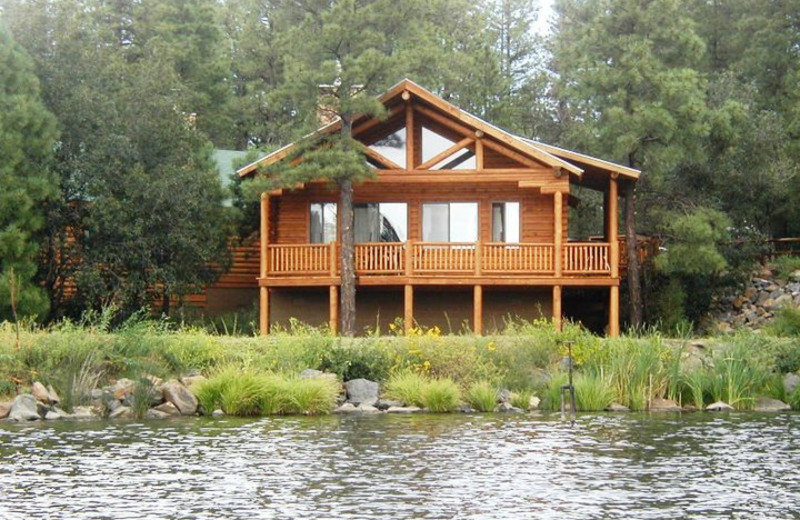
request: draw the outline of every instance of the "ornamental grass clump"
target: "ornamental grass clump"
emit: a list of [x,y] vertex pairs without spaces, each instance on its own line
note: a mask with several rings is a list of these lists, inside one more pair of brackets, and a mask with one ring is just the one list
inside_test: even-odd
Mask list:
[[422,391],[427,382],[426,378],[416,373],[407,370],[392,375],[386,383],[384,392],[386,397],[390,399],[400,401],[407,406],[414,406],[423,407]]
[[466,401],[470,407],[479,412],[491,412],[496,408],[498,392],[493,384],[488,381],[480,381],[470,386],[466,395]]
[[312,415],[330,413],[338,397],[340,388],[338,382],[326,377],[303,379],[292,377],[281,381],[281,391],[278,398],[281,405],[282,413],[291,414],[307,414]]
[[579,411],[601,411],[606,409],[614,400],[615,394],[608,381],[601,376],[593,374],[578,374],[574,380],[576,406]]
[[422,402],[427,411],[440,413],[453,411],[458,407],[461,397],[460,387],[451,379],[447,378],[429,380],[422,388]]

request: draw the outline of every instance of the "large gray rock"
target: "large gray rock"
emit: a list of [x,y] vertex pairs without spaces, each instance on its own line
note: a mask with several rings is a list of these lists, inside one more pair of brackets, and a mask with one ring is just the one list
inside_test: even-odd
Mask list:
[[11,410],[12,404],[11,402],[4,402],[0,403],[0,419],[4,419],[4,418],[8,417],[9,414]]
[[405,407],[399,406],[391,406],[385,411],[388,413],[401,414],[418,413],[422,411],[422,409],[418,407],[414,406],[409,406]]
[[61,400],[60,397],[53,386],[48,384],[47,389],[49,396],[50,402],[55,405],[60,404]]
[[161,413],[164,413],[170,416],[181,416],[181,411],[171,402],[165,402],[153,408],[155,410]]
[[121,406],[109,414],[109,419],[132,419],[135,415],[133,411],[130,407]]
[[148,410],[145,415],[145,419],[165,419],[171,417],[171,415],[153,408]]
[[755,400],[754,410],[758,412],[778,412],[791,410],[791,406],[784,402],[779,400],[765,397],[760,397]]
[[37,381],[32,384],[32,393],[34,398],[39,402],[46,404],[50,404],[50,395],[46,387],[40,382]]
[[37,420],[41,418],[38,412],[38,403],[32,394],[21,394],[16,397],[13,402],[8,416],[10,420],[17,421],[24,421]]
[[194,395],[183,385],[179,382],[175,380],[170,380],[161,387],[164,395],[165,400],[175,405],[180,411],[182,415],[194,415],[198,409],[198,402]]
[[356,379],[348,381],[344,384],[346,391],[348,401],[355,404],[366,404],[372,406],[377,405],[379,398],[379,387],[378,383],[364,379]]
[[788,373],[783,376],[783,382],[785,393],[788,395],[792,394],[796,388],[800,385],[800,375],[793,373]]
[[96,408],[89,406],[74,406],[70,418],[75,419],[83,420],[84,419],[93,419],[101,417],[101,415]]
[[649,405],[649,411],[654,412],[679,412],[683,410],[678,404],[671,400],[658,398],[654,398],[656,399],[652,399]]
[[357,408],[357,412],[364,414],[374,414],[381,413],[381,412],[377,407],[367,404],[361,403]]
[[358,408],[353,404],[348,402],[343,404],[337,408],[333,410],[333,413],[338,414],[345,414],[358,413]]
[[199,375],[192,375],[190,376],[185,376],[180,378],[180,382],[185,386],[189,388],[206,380],[206,377]]
[[706,407],[706,411],[718,412],[721,411],[732,411],[735,409],[730,405],[722,401],[718,401],[711,404]]
[[45,414],[44,419],[47,420],[59,420],[64,418],[65,414],[61,413],[59,410],[55,409],[51,410],[50,410]]
[[136,383],[132,380],[125,378],[123,378],[116,381],[109,389],[112,393],[115,399],[122,401],[127,399],[133,393],[134,387]]

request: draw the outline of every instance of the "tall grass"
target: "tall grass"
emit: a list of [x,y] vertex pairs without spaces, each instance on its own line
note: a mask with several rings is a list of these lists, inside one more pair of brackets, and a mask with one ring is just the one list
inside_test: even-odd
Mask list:
[[614,390],[602,376],[594,374],[579,374],[574,380],[576,406],[578,410],[585,411],[601,411],[606,409],[614,400]]
[[452,412],[459,405],[461,398],[461,394],[459,386],[452,380],[447,378],[429,380],[422,388],[422,402],[427,411],[440,413],[445,412]]
[[466,402],[474,409],[480,412],[490,412],[494,410],[497,404],[498,391],[494,385],[488,381],[480,381],[470,386],[466,394]]

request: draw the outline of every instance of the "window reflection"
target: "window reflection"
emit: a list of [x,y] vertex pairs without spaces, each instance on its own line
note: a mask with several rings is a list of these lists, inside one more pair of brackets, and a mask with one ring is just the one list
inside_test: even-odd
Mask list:
[[355,204],[354,209],[354,229],[356,242],[405,242],[407,238],[407,203],[369,203],[367,204]]
[[[406,129],[404,127],[390,135],[373,143],[370,148],[392,161],[402,168],[406,168]],[[378,165],[379,168],[383,168],[383,166]]]
[[478,236],[478,204],[474,202],[459,202],[457,203],[429,203],[423,204],[422,210],[423,230],[423,241],[432,242],[477,242]]
[[310,243],[327,243],[336,241],[337,235],[337,203],[312,203],[310,206]]
[[492,242],[518,243],[520,239],[520,207],[519,202],[500,202],[492,204]]

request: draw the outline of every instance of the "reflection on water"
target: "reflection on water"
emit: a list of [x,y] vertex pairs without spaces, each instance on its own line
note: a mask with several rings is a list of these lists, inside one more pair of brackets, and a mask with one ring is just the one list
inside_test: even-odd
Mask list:
[[582,415],[573,429],[556,416],[439,415],[198,420],[117,423],[97,422],[18,424],[0,423],[0,519],[8,520],[35,518],[92,519],[174,519],[423,518],[427,519],[506,518],[598,519],[617,518],[800,518],[800,458],[800,415],[700,414],[661,417],[633,414],[625,415]]

